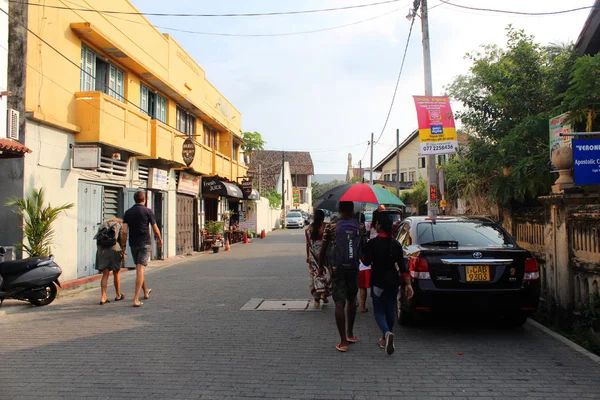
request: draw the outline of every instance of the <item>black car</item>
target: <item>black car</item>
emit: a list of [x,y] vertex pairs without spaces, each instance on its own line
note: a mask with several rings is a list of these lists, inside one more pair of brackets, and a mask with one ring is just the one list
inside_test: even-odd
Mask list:
[[537,310],[540,293],[540,275],[537,261],[530,252],[518,246],[512,237],[498,224],[489,218],[471,217],[407,217],[400,225],[395,237],[403,247],[415,293],[413,299],[405,300],[403,292],[399,296],[398,319],[401,326],[411,323],[418,314],[438,311],[463,313],[480,312],[492,316],[501,315],[515,326],[523,325],[530,314]]

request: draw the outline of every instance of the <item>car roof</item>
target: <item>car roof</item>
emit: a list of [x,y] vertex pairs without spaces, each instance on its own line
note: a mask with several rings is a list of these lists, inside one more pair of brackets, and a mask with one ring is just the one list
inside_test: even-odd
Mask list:
[[440,216],[433,218],[426,216],[412,216],[405,219],[415,222],[429,222],[435,220],[441,222],[478,222],[497,223],[497,222],[488,217],[482,216]]

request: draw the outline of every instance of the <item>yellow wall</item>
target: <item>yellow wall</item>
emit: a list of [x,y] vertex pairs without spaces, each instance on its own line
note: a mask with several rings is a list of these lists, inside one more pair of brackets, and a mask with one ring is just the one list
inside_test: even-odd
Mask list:
[[[113,15],[29,6],[29,28],[65,56],[59,54],[30,33],[28,38],[27,79],[27,108],[38,116],[73,130],[77,130],[75,93],[80,91],[81,46],[82,42],[125,71],[125,96],[134,111],[140,105],[140,81],[156,89],[168,100],[167,123],[174,128],[176,124],[176,103],[172,97],[177,96],[189,99],[190,104],[183,104],[184,108],[197,107],[212,126],[224,134],[241,136],[241,115],[206,79],[205,72],[172,37],[160,33],[143,16],[129,15]],[[127,0],[47,0],[45,5],[54,5],[62,7],[87,8],[133,12],[137,11]],[[82,37],[70,25],[89,22],[94,32],[92,36]],[[99,41],[93,37],[101,36],[107,45],[104,51],[93,44]],[[202,134],[202,123],[198,114],[197,134]],[[203,139],[198,135],[197,139],[200,143]]]

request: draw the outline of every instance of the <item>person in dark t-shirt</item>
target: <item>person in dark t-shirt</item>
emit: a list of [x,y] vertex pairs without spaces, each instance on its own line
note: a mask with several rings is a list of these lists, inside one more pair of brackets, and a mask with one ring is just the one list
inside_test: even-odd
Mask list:
[[[144,272],[150,258],[151,252],[151,246],[150,225],[158,242],[158,247],[162,249],[162,239],[156,223],[155,217],[151,209],[145,207],[145,193],[142,191],[137,191],[134,195],[134,199],[136,204],[126,211],[123,218],[123,223],[121,239],[121,247],[125,248],[128,232],[129,234],[129,245],[136,268],[136,284],[133,302],[134,307],[138,307],[144,304],[139,301],[139,295],[140,291],[145,284]],[[147,299],[149,295],[149,290],[144,289],[144,298]]]

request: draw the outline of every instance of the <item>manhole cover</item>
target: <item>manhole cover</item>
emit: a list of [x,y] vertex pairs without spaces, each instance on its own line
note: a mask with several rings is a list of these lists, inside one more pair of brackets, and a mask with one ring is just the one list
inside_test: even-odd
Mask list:
[[308,300],[288,300],[266,299],[261,299],[253,298],[248,301],[240,310],[269,311],[320,311],[320,308],[309,307],[310,301]]

